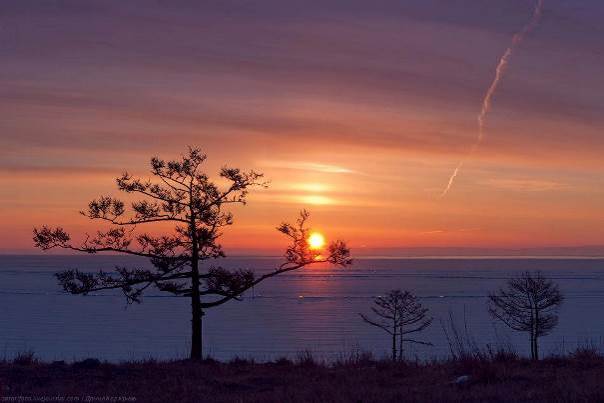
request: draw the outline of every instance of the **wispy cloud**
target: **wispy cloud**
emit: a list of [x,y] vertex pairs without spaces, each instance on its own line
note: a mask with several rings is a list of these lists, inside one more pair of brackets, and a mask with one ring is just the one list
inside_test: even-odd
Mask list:
[[480,228],[459,228],[457,229],[439,229],[420,232],[420,235],[437,235],[444,234],[459,233],[470,232],[479,231],[482,229]]
[[324,183],[294,183],[287,186],[286,187],[291,190],[318,193],[322,193],[327,192],[333,190],[333,186],[328,185]]
[[444,230],[433,230],[429,231],[425,231],[420,233],[422,235],[430,235],[441,234],[447,232]]
[[56,177],[79,176],[89,178],[97,176],[100,177],[111,177],[120,174],[119,169],[111,168],[88,166],[35,166],[31,165],[17,166],[6,166],[0,163],[0,178],[22,178],[29,177],[43,180],[49,177]]
[[293,161],[261,161],[258,165],[266,167],[308,171],[338,174],[354,174],[359,172],[340,166],[318,163],[313,162]]
[[533,192],[556,191],[566,190],[570,188],[569,184],[554,181],[526,179],[491,179],[481,184],[503,190],[506,190],[524,192]]

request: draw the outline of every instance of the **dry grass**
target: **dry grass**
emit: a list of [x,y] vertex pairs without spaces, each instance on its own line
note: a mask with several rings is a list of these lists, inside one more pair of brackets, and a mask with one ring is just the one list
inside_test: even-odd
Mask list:
[[[71,364],[61,363],[43,364],[33,358],[0,363],[0,396],[80,396],[83,402],[86,396],[136,397],[137,402],[412,402],[537,402],[604,401],[604,358],[593,349],[582,349],[567,357],[550,358],[537,362],[531,362],[509,353],[431,363],[395,363],[374,359],[364,354],[349,357],[331,365],[319,363],[306,353],[293,361],[283,359],[270,363],[255,363],[244,360],[221,363],[212,360],[196,363],[187,361],[157,362],[152,361],[115,364],[104,363],[91,359]],[[461,375],[468,375],[470,380],[460,385],[451,382]]]

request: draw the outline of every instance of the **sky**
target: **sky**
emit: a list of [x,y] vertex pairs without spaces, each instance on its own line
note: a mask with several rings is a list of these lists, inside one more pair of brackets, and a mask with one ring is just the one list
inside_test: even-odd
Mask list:
[[514,35],[529,21],[535,2],[527,0],[430,0],[362,1],[357,0],[257,1],[29,1],[3,1],[0,17],[0,252],[34,252],[31,237],[32,228],[43,224],[63,226],[75,235],[94,230],[96,224],[77,214],[90,200],[104,194],[116,194],[113,179],[124,170],[146,177],[149,157],[177,158],[189,145],[201,147],[208,155],[207,172],[214,175],[224,165],[262,171],[271,182],[270,188],[252,191],[247,206],[235,208],[235,224],[224,236],[226,251],[256,251],[281,248],[284,243],[274,226],[294,218],[303,207],[312,213],[312,225],[329,239],[346,239],[357,254],[382,248],[446,247],[499,248],[566,247],[604,244],[604,79],[604,2],[593,0],[544,0],[542,19],[514,51],[486,121],[484,141],[465,163],[448,195],[439,198],[454,168],[476,141],[481,102],[499,60]]

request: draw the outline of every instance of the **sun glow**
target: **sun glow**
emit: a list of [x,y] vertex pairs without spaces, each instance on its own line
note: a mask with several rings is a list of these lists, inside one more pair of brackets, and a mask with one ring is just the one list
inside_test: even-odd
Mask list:
[[292,186],[292,188],[296,190],[300,190],[310,192],[324,192],[329,191],[330,187],[327,185],[323,183],[297,183]]
[[301,199],[304,203],[315,205],[326,205],[333,204],[332,199],[328,197],[320,195],[305,195],[307,196],[302,196]]
[[325,240],[324,236],[320,233],[316,232],[312,232],[314,233],[311,233],[308,239],[308,244],[310,248],[311,249],[315,250],[323,248],[325,244]]

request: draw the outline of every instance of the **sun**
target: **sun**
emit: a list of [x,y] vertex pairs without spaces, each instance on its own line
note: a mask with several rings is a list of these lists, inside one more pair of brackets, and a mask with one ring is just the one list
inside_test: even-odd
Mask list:
[[314,250],[321,249],[325,244],[325,238],[322,234],[317,232],[312,232],[308,238],[308,242],[309,248]]

